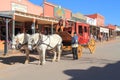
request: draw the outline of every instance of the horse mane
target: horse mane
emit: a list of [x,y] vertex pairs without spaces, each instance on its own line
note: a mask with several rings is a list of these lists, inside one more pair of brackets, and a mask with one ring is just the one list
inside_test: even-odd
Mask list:
[[19,39],[19,43],[24,44],[26,41],[27,43],[27,40],[30,35],[25,33],[22,33],[18,34],[14,37]]

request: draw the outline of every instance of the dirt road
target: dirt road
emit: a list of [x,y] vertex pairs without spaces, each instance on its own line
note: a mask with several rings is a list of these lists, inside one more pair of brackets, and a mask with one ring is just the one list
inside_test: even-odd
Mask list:
[[25,59],[25,58],[24,54],[20,55],[15,55],[10,57],[2,58],[0,56],[0,80],[116,80],[120,79],[119,72],[120,74],[120,41],[111,41],[113,42],[96,44],[98,45],[94,54],[90,54],[88,50],[86,49],[83,50],[83,56],[78,60],[72,60],[72,54],[70,54],[62,56],[61,61],[59,62],[51,62],[51,58],[47,60],[46,64],[42,66],[41,65],[37,65],[38,62],[35,56],[31,56],[31,60],[30,64],[23,64]]

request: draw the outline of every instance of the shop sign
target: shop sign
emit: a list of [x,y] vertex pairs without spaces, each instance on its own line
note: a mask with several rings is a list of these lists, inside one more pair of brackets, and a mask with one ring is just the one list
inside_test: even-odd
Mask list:
[[109,29],[105,28],[101,28],[100,26],[100,32],[107,33],[109,33]]
[[116,27],[115,31],[120,31],[120,28]]
[[12,4],[12,10],[15,11],[27,12],[27,6],[19,4],[13,3]]
[[96,19],[94,19],[87,17],[87,21],[86,21],[88,24],[96,26]]
[[63,8],[60,7],[62,6],[58,6],[54,8],[54,16],[58,18],[64,18],[65,16],[65,12]]
[[72,20],[82,22],[86,23],[86,20],[75,17],[72,17]]

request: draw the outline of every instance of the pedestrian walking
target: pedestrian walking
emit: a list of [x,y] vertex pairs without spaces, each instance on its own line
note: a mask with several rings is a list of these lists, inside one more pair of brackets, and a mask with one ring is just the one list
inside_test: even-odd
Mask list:
[[72,49],[73,59],[76,60],[78,59],[78,50],[77,52],[78,46],[78,37],[76,33],[77,32],[74,32],[74,36],[72,38],[72,43],[71,41],[72,45]]

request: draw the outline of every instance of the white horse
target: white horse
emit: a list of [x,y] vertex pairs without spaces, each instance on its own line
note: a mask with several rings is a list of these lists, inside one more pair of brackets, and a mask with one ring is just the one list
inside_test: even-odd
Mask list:
[[36,33],[34,34],[29,37],[28,43],[28,47],[31,51],[33,48],[36,48],[39,54],[39,64],[42,64],[40,65],[45,64],[46,60],[45,62],[45,56],[46,50],[50,50],[54,53],[54,57],[52,61],[56,61],[54,60],[59,61],[60,59],[61,52],[62,42],[62,38],[57,34],[48,35],[44,35],[39,33]]
[[27,48],[28,40],[30,36],[31,35],[24,33],[20,33],[22,34],[17,34],[17,35],[13,37],[12,44],[12,49],[16,49],[19,50],[24,49],[26,54],[26,59],[25,63],[29,63],[29,49]]

